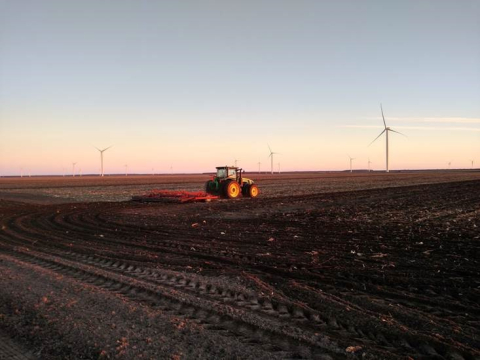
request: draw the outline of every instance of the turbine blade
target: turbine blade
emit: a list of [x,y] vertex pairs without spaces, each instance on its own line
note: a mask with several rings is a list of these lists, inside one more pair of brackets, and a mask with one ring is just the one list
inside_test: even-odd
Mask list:
[[399,134],[408,138],[406,135],[395,130],[391,129],[388,130]]
[[381,106],[382,119],[383,119],[385,129],[387,128],[386,123],[384,116],[382,104],[380,104]]
[[270,153],[272,153],[272,151],[268,143],[267,145],[269,149]]
[[387,131],[388,130],[384,129],[368,146],[372,145],[383,133]]
[[113,146],[113,145],[110,146],[102,150],[102,152],[103,152],[107,150]]

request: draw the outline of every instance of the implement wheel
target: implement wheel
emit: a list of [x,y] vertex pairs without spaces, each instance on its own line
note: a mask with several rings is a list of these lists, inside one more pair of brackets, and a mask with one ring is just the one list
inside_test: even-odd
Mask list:
[[240,193],[240,188],[239,184],[235,181],[231,181],[226,184],[225,185],[225,194],[227,198],[233,199],[238,197]]
[[259,195],[259,191],[258,187],[254,184],[253,184],[249,186],[248,191],[248,195],[253,198],[257,197]]

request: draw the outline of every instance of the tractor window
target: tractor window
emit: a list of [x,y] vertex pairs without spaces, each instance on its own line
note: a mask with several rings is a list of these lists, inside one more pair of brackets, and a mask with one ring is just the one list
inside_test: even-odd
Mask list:
[[217,169],[217,177],[219,178],[223,178],[227,177],[226,169],[224,168],[220,169]]
[[228,174],[229,178],[231,176],[235,176],[236,174],[235,170],[233,169],[228,169]]

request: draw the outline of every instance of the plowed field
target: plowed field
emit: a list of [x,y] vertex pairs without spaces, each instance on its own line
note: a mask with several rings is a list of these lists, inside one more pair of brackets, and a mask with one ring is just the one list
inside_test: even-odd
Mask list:
[[[241,199],[189,204],[112,202],[123,189],[122,179],[108,179],[108,202],[81,202],[81,195],[93,187],[104,189],[107,184],[82,182],[77,184],[26,182],[17,187],[9,181],[1,182],[0,201],[0,333],[14,341],[33,358],[51,359],[108,358],[139,359],[197,359],[232,358],[247,359],[298,358],[333,359],[480,359],[480,174],[464,173],[365,175],[354,177],[348,174],[262,177],[259,183],[264,192],[258,199]],[[132,178],[128,184],[133,188],[181,188],[182,182],[200,191],[206,176],[162,183]],[[70,192],[71,197],[58,196],[58,190]]]

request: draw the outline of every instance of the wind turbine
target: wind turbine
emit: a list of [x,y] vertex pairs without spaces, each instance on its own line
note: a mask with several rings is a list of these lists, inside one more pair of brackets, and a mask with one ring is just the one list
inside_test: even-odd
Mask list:
[[384,132],[386,135],[386,171],[388,174],[389,170],[389,153],[388,136],[390,131],[393,132],[397,133],[406,137],[407,136],[397,131],[392,129],[389,127],[387,127],[386,122],[384,117],[382,104],[379,105],[381,105],[381,109],[382,117],[384,124],[384,129],[369,145],[373,144]]
[[368,172],[371,172],[371,167],[370,169],[371,162],[369,158],[368,159]]
[[100,152],[101,162],[101,175],[99,176],[103,177],[104,175],[103,158],[103,153],[107,150],[113,146],[110,146],[102,150],[98,148],[94,147]]
[[235,165],[233,166],[237,167],[237,162],[240,160],[235,159],[234,162]]
[[448,164],[448,169],[450,169],[451,165],[451,161],[449,161]]
[[258,162],[258,172],[260,175],[261,171],[261,162]]
[[128,176],[128,164],[126,164],[124,165],[125,169],[125,176]]
[[268,144],[267,143],[270,153],[268,157],[272,158],[271,159],[271,174],[273,174],[273,156],[274,154],[278,154],[280,153],[273,152]]
[[474,166],[474,161],[472,158],[471,163],[471,167],[473,170]]
[[78,163],[74,162],[72,164],[72,177],[75,177],[75,165]]
[[276,164],[278,165],[278,174],[280,174],[280,163]]
[[349,156],[350,161],[350,172],[353,172],[352,167],[352,163],[354,159],[355,161],[355,158],[350,157],[351,156],[347,154],[348,158]]

